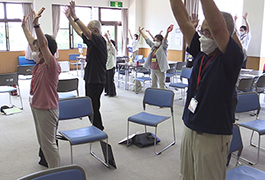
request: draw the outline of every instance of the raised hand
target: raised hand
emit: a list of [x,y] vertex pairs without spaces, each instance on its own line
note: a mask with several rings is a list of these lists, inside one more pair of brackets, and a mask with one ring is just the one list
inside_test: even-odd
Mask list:
[[173,24],[169,26],[167,30],[167,32],[171,32],[173,29],[174,25]]
[[236,14],[234,17],[235,22],[238,18],[238,16]]
[[33,11],[33,23],[34,25],[38,25],[39,24],[38,21],[45,9],[46,8],[42,7],[37,14],[36,14],[34,10]]
[[198,15],[199,14],[193,13],[191,17],[189,17],[192,24],[195,28],[196,29],[198,25],[199,22]]
[[247,20],[248,13],[245,13],[245,15],[243,17],[244,20]]
[[69,6],[65,6],[63,10],[63,12],[68,19],[71,17],[70,9]]
[[22,22],[22,26],[25,26],[27,23],[27,19],[28,21],[29,13],[27,16],[23,16]]
[[71,0],[73,1],[70,1],[70,9],[71,15],[72,17],[76,16],[75,7],[75,1]]

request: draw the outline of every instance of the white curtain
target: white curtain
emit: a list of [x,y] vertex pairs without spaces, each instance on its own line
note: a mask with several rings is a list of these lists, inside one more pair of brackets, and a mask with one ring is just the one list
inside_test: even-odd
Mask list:
[[186,0],[186,8],[189,15],[190,17],[194,12],[194,14],[198,14],[199,8],[199,0]]
[[[53,37],[56,39],[59,29],[60,21],[60,5],[52,5],[52,11],[53,27]],[[55,57],[57,58],[59,57],[59,53],[57,48],[57,52],[55,53]]]
[[[35,31],[33,29],[33,22],[32,24],[33,20],[32,5],[33,4],[27,3],[22,3],[22,5],[24,16],[28,16],[26,15],[30,14],[28,19],[27,22],[27,27],[33,36],[35,37]],[[25,56],[26,59],[30,59],[31,61],[33,59],[31,55],[32,52],[30,46],[28,45],[26,49]]]
[[127,47],[128,39],[127,41],[128,33],[128,10],[126,9],[122,9],[122,30],[123,28],[122,33],[123,31],[122,36],[122,55],[125,56],[127,55]]

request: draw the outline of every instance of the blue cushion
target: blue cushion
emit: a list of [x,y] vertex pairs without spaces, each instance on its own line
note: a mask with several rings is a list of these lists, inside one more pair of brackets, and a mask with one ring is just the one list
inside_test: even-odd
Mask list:
[[72,93],[62,92],[63,93],[58,93],[59,97],[59,99],[63,99],[75,97],[77,96]]
[[242,165],[242,166],[237,167],[227,171],[226,176],[226,180],[260,180],[265,179],[265,172],[259,170],[249,166]]
[[30,60],[25,58],[25,56],[18,56],[18,64],[22,66],[25,65],[35,65],[36,64],[34,60]]
[[145,82],[145,81],[150,80],[152,79],[149,77],[139,77],[135,79],[138,81]]
[[64,131],[60,131],[61,134],[69,140],[72,145],[79,144],[87,143],[97,141],[102,139],[106,139],[107,138],[107,134],[99,129],[93,126],[91,126],[87,127],[78,129]]
[[258,119],[256,120],[246,122],[238,123],[239,125],[249,129],[257,131],[260,135],[264,135],[265,133],[265,120]]
[[142,113],[139,113],[135,115],[129,117],[128,120],[129,121],[141,124],[143,124],[151,126],[157,126],[157,124],[168,119],[169,118],[171,118],[166,116],[161,116],[148,113],[144,112],[140,112]]

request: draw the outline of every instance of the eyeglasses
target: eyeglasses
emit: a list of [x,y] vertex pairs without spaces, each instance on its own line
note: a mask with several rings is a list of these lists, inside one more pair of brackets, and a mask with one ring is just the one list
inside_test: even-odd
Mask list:
[[209,30],[199,30],[199,32],[200,34],[205,36],[206,38],[210,38],[211,34]]

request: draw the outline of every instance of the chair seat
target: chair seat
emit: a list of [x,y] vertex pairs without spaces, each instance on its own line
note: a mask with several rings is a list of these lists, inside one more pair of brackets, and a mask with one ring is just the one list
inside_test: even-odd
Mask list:
[[176,88],[184,88],[188,87],[188,84],[182,83],[172,83],[168,86]]
[[257,131],[260,135],[264,135],[265,133],[265,120],[258,119],[256,120],[246,122],[238,123],[239,125],[252,130]]
[[87,143],[97,141],[102,139],[106,139],[108,137],[106,133],[97,128],[93,126],[91,126],[87,127],[78,129],[63,131],[58,132],[63,135],[63,136],[69,140],[72,145],[79,144]]
[[69,98],[76,97],[76,95],[72,93],[62,92],[64,93],[58,93],[59,97],[59,99],[64,99]]
[[258,180],[265,179],[265,172],[262,171],[249,166],[242,165],[227,171],[226,176],[226,180]]
[[4,87],[0,87],[0,93],[2,93],[11,92],[16,90],[17,89],[11,86],[2,86]]
[[166,72],[166,77],[172,77],[176,74],[167,73]]
[[129,121],[134,122],[139,124],[143,124],[151,126],[157,126],[157,124],[170,118],[171,117],[165,116],[161,116],[148,113],[144,112],[140,112],[142,113],[139,113],[135,115],[129,117],[128,120]]
[[145,81],[150,80],[152,79],[149,77],[139,77],[135,79],[138,81],[145,82]]

